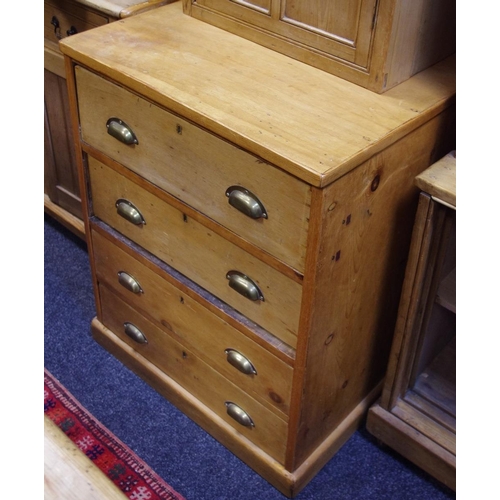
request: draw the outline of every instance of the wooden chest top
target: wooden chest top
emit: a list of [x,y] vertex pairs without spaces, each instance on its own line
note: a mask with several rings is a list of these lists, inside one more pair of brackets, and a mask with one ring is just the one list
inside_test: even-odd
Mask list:
[[77,61],[198,124],[314,186],[324,187],[407,134],[453,103],[455,92],[455,58],[450,58],[427,70],[382,95],[370,91],[183,14],[178,2],[65,39],[60,45],[62,51]]

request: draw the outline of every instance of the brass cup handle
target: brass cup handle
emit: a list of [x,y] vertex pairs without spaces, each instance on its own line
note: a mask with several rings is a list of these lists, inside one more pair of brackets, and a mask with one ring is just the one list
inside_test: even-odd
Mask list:
[[125,199],[121,198],[116,201],[115,205],[117,209],[118,214],[130,222],[135,225],[145,225],[146,221],[138,209],[129,201]]
[[125,334],[131,338],[131,339],[140,344],[147,344],[148,342],[146,337],[136,326],[129,322],[125,322],[124,325],[124,330]]
[[132,276],[124,271],[120,271],[118,274],[118,280],[120,284],[130,291],[136,294],[143,293],[143,290],[138,281]]
[[255,282],[251,279],[239,271],[232,270],[226,273],[226,277],[229,281],[229,286],[243,296],[253,301],[258,301],[256,300],[264,301],[264,297],[261,291]]
[[243,187],[234,185],[228,188],[225,193],[228,198],[229,204],[247,216],[253,219],[268,218],[267,212],[263,204],[255,195]]
[[123,143],[127,145],[138,145],[138,140],[136,136],[130,127],[124,122],[120,118],[113,117],[109,118],[106,124],[108,134]]
[[240,424],[246,427],[255,427],[254,423],[250,416],[242,409],[234,403],[226,400],[225,404],[227,413],[230,416]]
[[257,375],[257,371],[251,362],[247,358],[237,351],[233,349],[229,348],[225,350],[227,357],[227,361],[233,366],[241,372],[247,375]]

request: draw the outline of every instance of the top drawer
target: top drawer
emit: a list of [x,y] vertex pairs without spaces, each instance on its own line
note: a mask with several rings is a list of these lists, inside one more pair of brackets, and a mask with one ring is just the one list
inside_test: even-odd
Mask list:
[[[291,176],[183,119],[78,66],[75,68],[79,105],[82,140],[106,154],[155,184],[300,272],[304,273],[311,191],[309,185]],[[267,217],[253,218],[243,213],[228,202],[242,198],[244,202],[248,201],[248,196],[244,189],[256,197],[264,207]],[[132,130],[137,139],[138,144],[125,144],[108,133],[107,123],[110,118],[121,120]],[[226,192],[231,186],[239,186],[230,198]]]
[[108,23],[108,18],[91,11],[85,7],[69,0],[61,1],[52,0],[44,2],[44,38],[57,44],[62,38],[94,28]]

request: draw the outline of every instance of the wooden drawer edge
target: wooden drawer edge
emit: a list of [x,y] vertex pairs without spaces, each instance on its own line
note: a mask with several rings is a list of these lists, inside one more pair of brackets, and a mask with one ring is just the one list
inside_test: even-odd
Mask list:
[[45,40],[44,45],[44,69],[45,69],[65,79],[66,78],[64,60],[62,53],[58,49],[56,45],[49,41]]
[[[48,9],[50,13],[53,10],[55,14],[62,14],[73,19],[81,19],[88,25],[90,29],[110,22],[109,16],[111,15],[103,8],[99,8],[90,1],[86,0],[75,0],[63,2],[59,0],[44,0],[44,7]],[[111,16],[115,17],[111,21],[118,19],[118,15]]]

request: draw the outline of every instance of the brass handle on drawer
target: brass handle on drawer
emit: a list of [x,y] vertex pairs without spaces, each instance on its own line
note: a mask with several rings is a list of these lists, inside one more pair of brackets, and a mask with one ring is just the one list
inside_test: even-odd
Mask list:
[[146,337],[136,326],[131,323],[127,322],[124,323],[124,328],[125,334],[138,343],[143,344],[147,344],[148,342]]
[[255,427],[254,423],[250,416],[242,409],[234,403],[227,401],[225,403],[228,415],[230,416],[240,424],[247,427]]
[[259,300],[264,301],[264,297],[261,291],[257,285],[248,277],[241,272],[232,270],[227,273],[226,277],[229,281],[229,286],[236,291],[245,297],[253,301]]
[[144,218],[137,208],[129,201],[121,198],[116,201],[115,205],[117,209],[118,214],[127,220],[135,225],[143,225],[147,223]]
[[227,361],[241,372],[248,375],[257,375],[257,372],[253,365],[247,358],[237,351],[229,348],[225,350],[227,357]]
[[246,189],[240,186],[230,186],[225,193],[228,198],[229,204],[244,214],[253,219],[268,218],[266,210],[264,206],[258,198],[252,193]]
[[136,136],[129,126],[119,118],[113,117],[107,121],[106,125],[108,134],[115,138],[121,142],[127,145],[138,144],[138,140]]
[[143,290],[137,280],[127,273],[121,270],[118,274],[118,279],[120,284],[130,291],[136,294],[143,293]]

